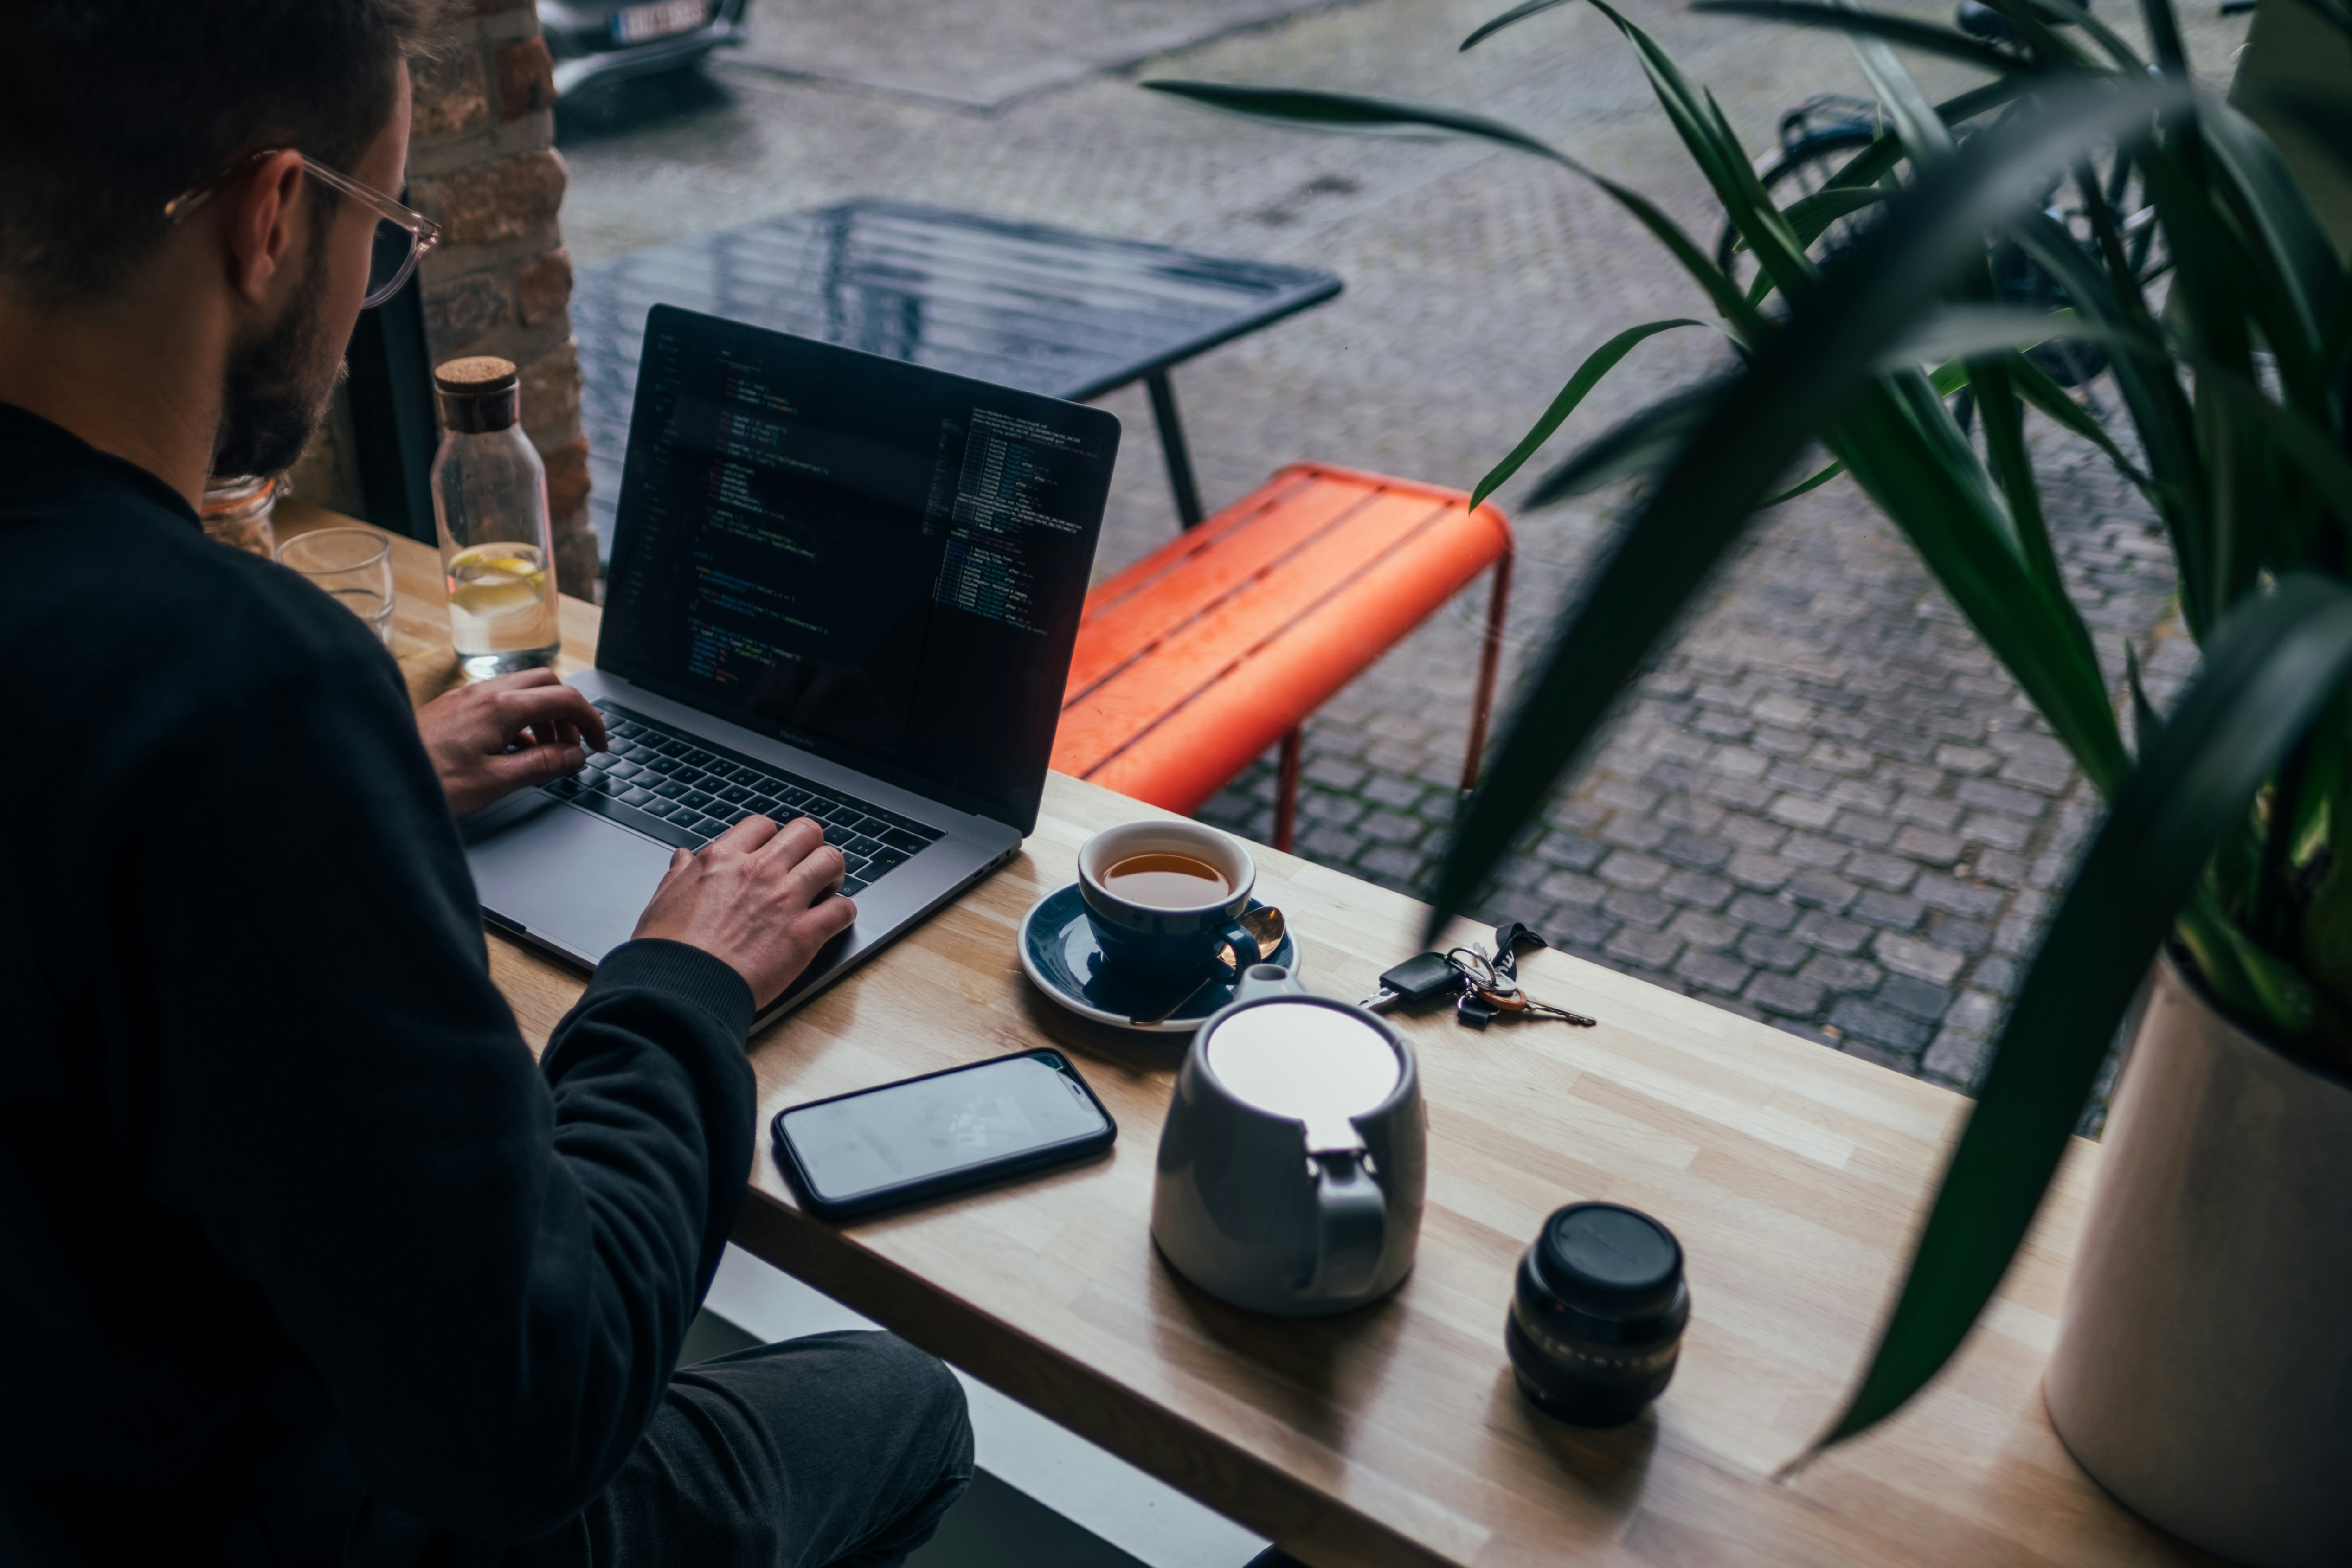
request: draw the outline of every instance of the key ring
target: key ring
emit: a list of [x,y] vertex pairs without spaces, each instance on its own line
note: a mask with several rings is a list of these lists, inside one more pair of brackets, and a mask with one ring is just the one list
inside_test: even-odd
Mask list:
[[1520,987],[1517,973],[1517,947],[1526,943],[1544,945],[1543,938],[1517,921],[1496,928],[1496,952],[1491,956],[1480,943],[1451,949],[1443,956],[1462,978],[1465,989],[1456,1002],[1457,1019],[1469,1026],[1483,1028],[1496,1013],[1507,1013],[1555,1020],[1579,1026],[1594,1026],[1597,1019],[1533,999]]

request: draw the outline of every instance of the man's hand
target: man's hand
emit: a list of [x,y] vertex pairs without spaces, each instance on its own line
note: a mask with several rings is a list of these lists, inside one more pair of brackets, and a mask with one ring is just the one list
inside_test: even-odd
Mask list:
[[845,871],[841,851],[825,843],[819,825],[804,816],[780,827],[764,816],[752,816],[736,824],[698,853],[679,849],[638,923],[634,936],[672,940],[702,949],[731,965],[749,984],[759,1007],[764,1007],[801,973],[824,942],[854,923],[856,907],[836,892]]
[[483,808],[519,788],[546,784],[580,769],[589,750],[601,751],[607,742],[602,716],[580,692],[562,683],[551,670],[535,669],[492,679],[453,689],[416,710],[419,732],[454,814],[461,816]]

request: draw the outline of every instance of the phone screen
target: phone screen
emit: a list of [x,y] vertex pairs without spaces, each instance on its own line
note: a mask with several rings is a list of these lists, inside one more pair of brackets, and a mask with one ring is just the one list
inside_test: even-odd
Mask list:
[[778,1132],[787,1139],[815,1198],[839,1204],[976,1166],[993,1164],[1102,1136],[1111,1124],[1084,1087],[1050,1059],[1032,1055],[1003,1058],[784,1111],[778,1119]]

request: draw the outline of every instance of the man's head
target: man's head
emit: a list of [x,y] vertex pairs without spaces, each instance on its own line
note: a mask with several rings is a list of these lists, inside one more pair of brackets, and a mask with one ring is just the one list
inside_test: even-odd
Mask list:
[[[59,318],[93,316],[135,293],[183,301],[191,311],[216,310],[223,324],[215,472],[268,472],[290,464],[323,411],[365,285],[375,214],[302,174],[302,155],[395,195],[404,181],[407,124],[407,59],[445,11],[448,0],[35,0],[8,6],[9,35],[0,51],[0,299],[18,310]],[[244,167],[181,223],[165,220],[165,204],[263,147],[288,151]]]

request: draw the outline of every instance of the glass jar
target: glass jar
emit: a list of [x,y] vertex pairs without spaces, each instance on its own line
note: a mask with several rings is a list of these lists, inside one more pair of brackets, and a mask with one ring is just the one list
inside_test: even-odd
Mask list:
[[280,488],[275,476],[215,477],[208,479],[199,510],[205,535],[238,550],[274,560],[275,543],[272,516]]
[[466,675],[478,679],[553,664],[560,646],[551,538],[543,464],[520,426],[518,367],[503,359],[477,355],[439,365],[435,377],[444,433],[429,475],[449,605],[453,646]]

